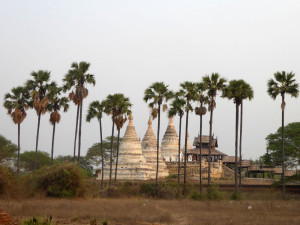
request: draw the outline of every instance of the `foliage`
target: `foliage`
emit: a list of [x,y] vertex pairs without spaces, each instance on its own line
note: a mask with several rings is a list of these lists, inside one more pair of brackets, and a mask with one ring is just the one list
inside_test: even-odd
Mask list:
[[194,190],[190,193],[190,195],[191,199],[196,200],[201,200],[201,195],[198,191]]
[[49,225],[53,224],[51,222],[52,218],[51,217],[48,221],[48,218],[46,218],[42,220],[38,218],[34,217],[32,218],[31,218],[27,220],[26,219],[23,223],[23,225]]
[[3,163],[10,160],[15,159],[16,155],[16,154],[18,150],[17,146],[14,144],[9,140],[4,137],[5,136],[0,135],[0,163],[4,164]]
[[[35,153],[35,151],[25,151],[25,152],[20,154],[20,166],[25,172],[33,171],[34,167]],[[47,152],[39,151],[37,153],[37,157],[38,159],[36,163],[36,169],[43,168],[41,167],[47,166],[51,164],[51,159],[48,153]]]
[[[274,76],[275,80],[271,79],[268,82],[268,87],[267,92],[274,100],[280,93],[281,95],[287,93],[291,95],[293,97],[298,97],[299,93],[299,85],[294,78],[295,74],[292,72],[288,72],[284,71],[280,72],[279,71],[274,74]],[[284,105],[282,105],[282,109],[284,109]]]
[[156,187],[155,183],[142,183],[140,186],[140,191],[141,193],[146,195],[148,197],[155,197],[156,195]]
[[[102,156],[101,152],[100,143],[95,143],[94,145],[89,148],[86,154],[86,158],[91,161],[91,163],[95,165],[99,165],[101,162]],[[111,136],[107,136],[103,142],[103,150],[105,162],[107,160],[109,160],[110,151],[111,143]],[[116,155],[117,145],[117,138],[118,137],[114,136],[113,141],[113,159]],[[120,143],[122,140],[122,138],[120,138]]]
[[82,196],[84,192],[83,184],[83,180],[81,172],[78,166],[74,164],[60,164],[49,167],[45,167],[38,171],[36,175],[37,187],[39,189],[45,191],[47,196],[58,197],[67,197]]
[[8,168],[0,165],[0,195],[4,194],[6,190],[7,186],[10,181],[11,177],[11,173],[10,173]]
[[[285,135],[284,139],[285,147],[285,154],[284,158],[286,166],[291,168],[296,166],[300,164],[300,122],[295,122],[289,124],[285,126]],[[268,152],[263,157],[264,163],[265,163],[271,166],[278,166],[282,165],[282,144],[281,139],[282,131],[280,126],[276,133],[272,133],[267,136],[266,139],[268,143]]]
[[[84,170],[82,172],[87,176],[92,176],[93,174],[94,167],[93,166],[93,162],[87,157],[81,157],[80,164],[80,168]],[[69,155],[64,156],[60,155],[55,158],[56,163],[59,164],[69,163],[73,161],[73,156]]]
[[208,199],[213,200],[221,200],[223,197],[222,193],[221,193],[216,185],[210,184],[210,189],[209,187],[207,195]]
[[240,105],[244,99],[249,99],[250,101],[253,97],[254,96],[253,91],[251,86],[243,80],[231,80],[226,88],[223,89],[223,93],[222,97],[224,98],[233,99],[234,103],[238,105]]
[[234,191],[231,196],[231,200],[242,200],[243,196],[242,198],[242,192],[240,191]]
[[17,87],[12,89],[11,92],[13,93],[7,93],[4,98],[4,107],[8,110],[8,114],[12,117],[14,123],[17,124],[21,124],[24,119],[25,119],[27,114],[25,112],[28,108],[30,104],[29,101],[29,93],[25,87],[19,86]]

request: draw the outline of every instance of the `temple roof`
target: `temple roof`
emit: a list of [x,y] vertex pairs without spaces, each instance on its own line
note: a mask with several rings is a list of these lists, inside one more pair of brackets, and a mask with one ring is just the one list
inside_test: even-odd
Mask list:
[[[198,136],[194,138],[193,146],[199,146],[200,142],[200,135],[198,135]],[[209,135],[202,135],[202,144],[204,143],[209,144]],[[218,147],[218,145],[217,138],[214,138],[213,136],[212,145],[213,146]]]

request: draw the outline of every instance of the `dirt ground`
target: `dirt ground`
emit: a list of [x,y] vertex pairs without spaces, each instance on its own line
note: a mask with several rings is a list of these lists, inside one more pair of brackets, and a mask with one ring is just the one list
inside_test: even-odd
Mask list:
[[150,224],[177,224],[181,225],[194,224],[237,224],[242,225],[270,224],[274,225],[278,224],[300,224],[300,200],[252,200],[232,201],[228,200],[214,201],[196,201],[188,199],[180,200],[160,200],[140,198],[132,198],[110,199],[105,198],[83,199],[59,199],[45,198],[43,199],[5,200],[0,200],[0,207],[11,216],[16,222],[21,223],[22,220],[34,217],[44,218],[48,218],[52,215],[54,224],[90,224],[91,219],[96,218],[97,224],[102,224],[102,220],[107,220],[109,225],[117,224],[132,225],[139,224],[143,225]]

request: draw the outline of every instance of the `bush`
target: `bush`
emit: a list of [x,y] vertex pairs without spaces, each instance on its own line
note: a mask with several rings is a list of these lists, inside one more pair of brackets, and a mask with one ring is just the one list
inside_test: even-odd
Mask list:
[[42,221],[39,219],[35,217],[32,218],[27,220],[26,220],[22,223],[25,225],[51,225],[51,219],[47,220],[49,219],[45,219]]
[[155,197],[156,195],[156,187],[155,183],[142,183],[140,186],[140,191],[141,193],[146,195],[148,197]]
[[222,194],[218,189],[218,187],[214,185],[210,185],[210,188],[208,188],[208,193],[207,195],[208,199],[213,200],[221,200],[223,198]]
[[196,200],[201,200],[201,194],[197,191],[193,190],[190,195],[191,199]]
[[55,165],[51,167],[46,167],[36,172],[36,176],[37,188],[41,190],[45,191],[47,196],[58,197],[66,197],[68,198],[76,196],[82,196],[84,192],[82,175],[80,170],[78,166],[73,164],[58,164],[60,165]]
[[4,194],[6,192],[8,184],[9,184],[11,177],[10,173],[9,172],[8,168],[1,166],[0,167],[0,195]]
[[242,192],[238,191],[234,191],[231,196],[231,200],[242,200]]

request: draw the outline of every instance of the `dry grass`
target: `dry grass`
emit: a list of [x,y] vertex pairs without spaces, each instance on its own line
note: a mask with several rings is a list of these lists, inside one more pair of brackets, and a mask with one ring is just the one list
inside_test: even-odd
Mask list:
[[161,200],[129,198],[115,199],[105,199],[101,198],[89,199],[75,199],[71,200],[65,199],[54,199],[47,198],[43,199],[11,200],[0,201],[0,206],[16,220],[21,221],[21,218],[28,218],[33,216],[42,217],[53,216],[54,220],[58,224],[89,224],[90,218],[97,218],[98,225],[103,218],[108,219],[108,224],[123,224],[127,225],[142,224],[236,224],[250,225],[263,224],[299,224],[300,220],[299,208],[300,206],[300,200],[290,200],[286,201],[280,200],[270,200],[260,201],[256,200],[232,201],[225,200],[221,201],[206,201],[178,200]]

